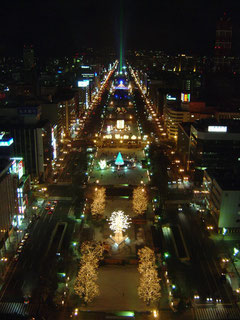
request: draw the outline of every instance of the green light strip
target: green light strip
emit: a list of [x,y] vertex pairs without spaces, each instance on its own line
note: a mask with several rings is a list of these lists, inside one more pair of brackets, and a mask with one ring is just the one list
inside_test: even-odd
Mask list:
[[123,64],[122,66],[123,54],[123,9],[122,0],[120,4],[121,5],[120,10],[120,53],[119,66],[119,70],[121,74],[122,72],[122,68]]

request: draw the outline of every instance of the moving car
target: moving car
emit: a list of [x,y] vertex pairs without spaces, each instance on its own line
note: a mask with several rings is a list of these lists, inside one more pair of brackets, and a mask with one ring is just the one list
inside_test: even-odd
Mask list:
[[16,253],[13,258],[14,261],[18,261],[19,257],[19,253]]
[[29,236],[29,233],[25,233],[25,234],[23,238],[23,239],[27,240]]

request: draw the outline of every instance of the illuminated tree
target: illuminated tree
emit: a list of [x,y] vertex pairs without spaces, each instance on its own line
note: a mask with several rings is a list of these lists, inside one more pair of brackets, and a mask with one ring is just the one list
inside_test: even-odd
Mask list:
[[113,211],[109,219],[110,229],[115,233],[114,238],[114,239],[118,244],[124,240],[123,233],[124,232],[128,229],[131,222],[131,220],[128,215],[124,215],[124,212],[120,210],[118,211]]
[[160,279],[159,279],[156,267],[155,260],[154,251],[147,247],[144,247],[138,251],[139,261],[139,265],[138,269],[140,274],[140,283],[138,289],[138,293],[139,297],[148,304],[149,306],[150,302],[157,300],[161,297],[161,291],[160,293],[161,288],[159,283]]
[[100,169],[102,170],[106,168],[107,164],[106,160],[100,160],[99,163]]
[[155,262],[155,258],[154,251],[149,248],[145,246],[144,248],[138,250],[139,261],[139,265],[138,269],[140,273],[145,273],[145,272],[147,269],[156,268]]
[[106,188],[102,187],[96,187],[95,190],[93,202],[91,205],[91,209],[92,215],[96,216],[97,215],[101,215],[104,213],[106,201]]
[[145,210],[146,212],[148,201],[147,196],[145,188],[141,187],[138,187],[134,189],[133,194],[133,209],[136,214],[143,214]]
[[85,241],[81,247],[81,252],[82,256],[80,264],[80,268],[76,280],[75,284],[74,289],[77,295],[81,298],[87,303],[91,302],[95,297],[99,295],[99,287],[96,282],[97,280],[97,269],[99,264],[99,260],[103,258],[103,247],[100,242],[90,241]]
[[103,258],[103,245],[98,241],[84,241],[81,247],[82,261],[82,263],[86,262],[91,262],[97,269],[99,261],[100,260]]
[[150,302],[157,300],[161,297],[160,289],[161,289],[159,282],[160,279],[158,277],[157,270],[153,269],[148,269],[146,273],[141,274],[139,287],[138,288],[138,293],[139,297],[148,304],[149,306]]
[[78,273],[75,284],[74,289],[77,295],[81,298],[87,303],[91,302],[95,297],[99,295],[99,287],[96,283],[97,278],[97,274],[96,267],[89,261],[88,263],[84,262],[81,266]]

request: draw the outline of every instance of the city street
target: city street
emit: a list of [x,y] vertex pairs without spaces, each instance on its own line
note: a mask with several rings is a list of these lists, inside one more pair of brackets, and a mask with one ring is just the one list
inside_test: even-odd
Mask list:
[[13,261],[9,270],[7,280],[1,291],[1,301],[22,302],[24,301],[24,297],[31,297],[30,300],[33,304],[39,300],[38,293],[35,297],[36,290],[41,286],[40,281],[40,276],[48,272],[43,268],[50,266],[51,257],[45,256],[46,250],[49,244],[52,232],[55,226],[58,221],[66,221],[70,206],[70,202],[65,202],[59,201],[53,214],[48,214],[46,210],[43,208],[40,214],[40,218],[34,221],[28,231],[29,236],[17,261]]
[[[58,176],[55,182],[47,185],[45,191],[36,191],[45,201],[38,210],[39,219],[34,219],[26,231],[29,235],[18,257],[11,262],[5,282],[0,293],[1,303],[49,304],[47,310],[57,314],[61,320],[71,315],[75,307],[81,310],[75,319],[91,319],[103,319],[108,313],[129,310],[135,311],[135,319],[153,319],[153,312],[155,308],[164,319],[198,319],[215,320],[214,316],[218,314],[221,320],[228,313],[228,319],[236,320],[240,314],[234,303],[234,299],[230,286],[223,280],[216,246],[197,212],[189,205],[192,195],[190,187],[182,184],[180,188],[169,187],[168,178],[178,178],[178,168],[170,167],[169,143],[149,117],[144,99],[138,89],[121,101],[108,91],[115,86],[112,81],[103,92],[101,101],[89,116],[81,133],[75,140],[58,167]],[[87,305],[74,293],[74,285],[79,266],[80,256],[79,249],[83,240],[94,240],[102,242],[107,248],[98,271],[98,280],[100,295]],[[144,246],[152,248],[157,254],[157,265],[161,288],[161,298],[147,304],[138,297],[139,276],[137,250]],[[120,209],[132,219],[129,229],[125,231],[123,240],[117,246],[108,224],[112,212]],[[133,209],[133,190],[140,186],[148,191],[148,201],[147,208],[142,216],[138,216]],[[93,217],[91,210],[91,205],[98,187],[106,187],[106,204],[104,212],[100,217]],[[132,144],[139,136],[142,141],[138,144]],[[57,201],[55,208],[51,211],[52,201]],[[122,121],[128,118],[128,111],[131,116],[131,121]],[[156,246],[156,239],[161,242],[159,247]],[[173,171],[167,175],[167,170]],[[157,137],[158,143],[154,142]]]

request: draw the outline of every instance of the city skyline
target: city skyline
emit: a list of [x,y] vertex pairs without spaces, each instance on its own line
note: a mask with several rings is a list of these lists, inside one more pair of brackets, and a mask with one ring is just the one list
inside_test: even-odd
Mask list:
[[123,36],[125,49],[157,49],[172,53],[181,52],[204,54],[212,54],[216,33],[216,21],[226,13],[232,19],[233,27],[233,48],[232,53],[236,55],[240,53],[239,38],[240,34],[239,13],[240,5],[234,1],[203,1],[195,3],[187,0],[180,4],[176,1],[150,1],[146,3],[137,1],[122,1],[118,2],[106,1],[102,2],[94,1],[74,1],[70,2],[64,1],[60,3],[54,0],[50,2],[43,2],[35,4],[24,1],[18,2],[14,0],[9,4],[4,3],[1,9],[0,34],[1,38],[0,45],[0,51],[2,55],[11,53],[21,55],[24,44],[32,44],[40,56],[73,54],[78,48],[87,47],[100,48],[111,47],[118,51],[120,32],[120,8],[123,7]]
[[57,319],[94,320],[98,319],[139,320],[240,320],[240,138],[240,5],[232,0],[194,2],[189,0],[110,1],[84,0],[80,1],[52,0],[37,2],[14,0],[10,3],[4,3],[0,11],[0,319],[50,320]]

